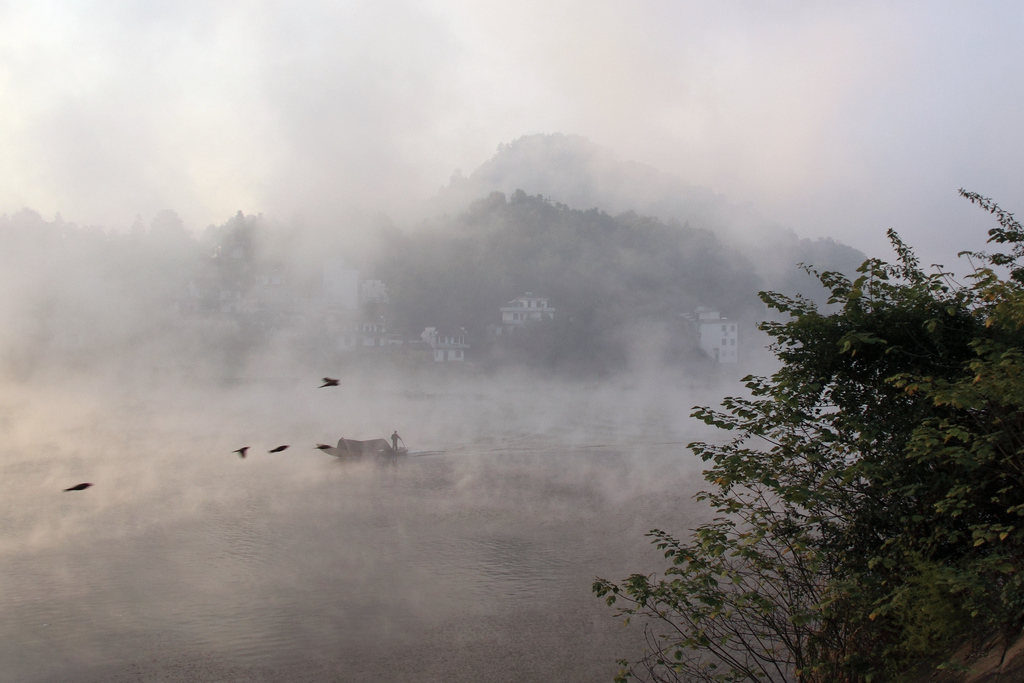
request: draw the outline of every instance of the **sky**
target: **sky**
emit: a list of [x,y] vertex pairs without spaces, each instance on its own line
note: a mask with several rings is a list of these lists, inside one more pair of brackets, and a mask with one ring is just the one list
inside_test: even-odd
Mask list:
[[885,230],[895,227],[927,262],[950,263],[958,250],[982,247],[991,219],[956,195],[960,186],[993,198],[1008,210],[1024,212],[1024,115],[1024,6],[1016,2],[693,2],[683,0],[525,0],[512,4],[474,0],[310,1],[254,0],[96,1],[0,0],[0,214],[30,207],[45,216],[120,229],[169,207],[194,228],[222,222],[239,210],[290,220],[335,221],[345,230],[350,212],[395,213],[434,194],[458,168],[468,174],[504,143],[535,133],[579,134],[614,151],[622,159],[643,162],[715,191],[806,237],[830,236],[873,254],[885,254]]

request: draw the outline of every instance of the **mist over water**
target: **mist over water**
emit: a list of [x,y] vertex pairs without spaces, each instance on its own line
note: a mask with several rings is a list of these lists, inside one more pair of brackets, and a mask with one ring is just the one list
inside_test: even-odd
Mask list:
[[[718,438],[688,417],[693,404],[713,404],[738,389],[737,378],[764,364],[763,340],[750,321],[764,311],[755,294],[764,277],[710,231],[629,213],[616,217],[519,192],[489,194],[462,213],[411,230],[381,225],[376,250],[348,247],[338,235],[242,212],[195,235],[172,210],[122,232],[46,219],[26,209],[0,222],[0,364],[0,681],[70,681],[605,680],[641,647],[642,631],[626,630],[590,589],[594,579],[663,569],[664,560],[643,535],[654,526],[683,534],[709,514],[692,496],[700,488],[702,464],[685,448],[689,440]],[[386,437],[397,429],[410,453],[402,457],[334,458],[315,445]],[[506,325],[504,305],[532,291],[552,299],[538,320]],[[837,244],[793,241],[785,258],[819,252],[840,264],[850,258]],[[738,326],[726,364],[704,342]],[[446,343],[459,345],[459,358],[436,362]],[[715,308],[713,325],[695,322],[705,307]],[[430,329],[463,341],[429,342]],[[340,386],[320,388],[323,376],[337,377]]]
[[[686,416],[691,405],[709,398],[663,376],[588,383],[560,383],[523,375],[481,376],[430,370],[400,378],[353,369],[336,389],[318,389],[317,377],[293,376],[216,382],[156,381],[132,385],[84,376],[5,386],[1,398],[0,560],[4,569],[0,592],[0,679],[29,681],[204,680],[602,680],[614,673],[614,660],[636,651],[638,634],[620,624],[590,590],[592,579],[661,566],[642,534],[654,526],[683,531],[707,513],[690,498],[699,487],[701,465],[685,448],[685,442],[703,436]],[[315,450],[314,443],[386,436],[396,428],[412,451],[408,457],[339,459]],[[95,485],[82,493],[61,490],[85,480]],[[252,447],[244,460],[231,452],[244,445]],[[291,448],[275,455],[266,451],[285,443]]]
[[[739,393],[746,373],[768,374],[775,361],[756,323],[772,317],[757,292],[769,290],[827,305],[828,293],[795,264],[852,275],[867,255],[888,257],[886,228],[896,229],[926,263],[954,264],[956,252],[982,248],[992,219],[956,195],[961,186],[1020,211],[1023,82],[1020,3],[995,2],[969,13],[952,3],[736,6],[719,3],[524,2],[514,8],[455,0],[425,2],[83,3],[14,0],[0,4],[0,458],[0,681],[605,681],[642,647],[640,628],[624,629],[590,589],[593,580],[665,568],[643,533],[656,526],[681,536],[709,513],[691,498],[703,481],[687,442],[723,438],[688,417],[692,407]],[[386,437],[396,429],[411,451],[409,457],[338,460],[314,444]],[[507,306],[532,293],[558,313],[529,324]],[[441,367],[429,330],[451,340],[461,368]],[[342,380],[338,388],[317,389],[323,374]]]

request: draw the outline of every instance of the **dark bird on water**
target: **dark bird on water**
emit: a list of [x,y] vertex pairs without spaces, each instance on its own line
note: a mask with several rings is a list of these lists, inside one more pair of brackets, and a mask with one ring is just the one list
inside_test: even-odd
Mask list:
[[272,453],[276,453],[281,452],[290,447],[288,446],[290,445],[284,445],[277,447],[267,452]]
[[249,448],[248,446],[240,448],[232,452],[239,454],[240,458],[244,459]]
[[63,490],[66,492],[75,491],[79,491],[84,490],[93,485],[94,484],[88,483],[82,483]]
[[318,388],[331,387],[335,387],[339,386],[339,380],[333,378],[327,377],[322,378],[324,383]]

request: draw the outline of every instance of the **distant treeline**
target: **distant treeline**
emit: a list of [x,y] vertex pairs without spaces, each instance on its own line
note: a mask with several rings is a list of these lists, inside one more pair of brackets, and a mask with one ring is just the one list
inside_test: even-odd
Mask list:
[[[81,226],[60,219],[44,220],[37,212],[28,209],[0,217],[0,372],[5,377],[24,378],[45,367],[92,369],[112,364],[142,370],[156,367],[171,371],[202,366],[219,374],[241,366],[254,344],[243,320],[207,317],[184,320],[180,304],[188,297],[190,284],[198,280],[223,245],[250,245],[265,222],[259,217],[235,216],[221,226],[211,226],[198,238],[188,231],[173,211],[160,211],[147,228],[139,219],[128,231],[112,231],[94,226]],[[238,276],[238,265],[220,269],[225,280]],[[258,256],[251,247],[244,254],[250,261]]]
[[[386,304],[376,303],[361,313],[377,322],[383,316],[389,332],[416,340],[425,327],[467,328],[471,359],[490,364],[529,364],[571,374],[609,372],[628,368],[638,352],[676,363],[703,362],[682,316],[702,305],[717,308],[730,318],[752,322],[764,316],[756,293],[763,288],[814,295],[820,289],[791,265],[801,261],[850,273],[863,255],[828,240],[799,240],[789,235],[763,247],[766,263],[789,263],[786,279],[772,279],[769,269],[706,230],[629,213],[612,216],[596,209],[578,210],[518,190],[509,197],[497,192],[470,205],[465,212],[440,218],[409,231],[380,228],[378,249],[356,255],[344,249],[337,235],[315,235],[241,213],[194,236],[171,210],[159,213],[147,228],[139,221],[126,233],[47,220],[30,210],[0,217],[0,363],[7,374],[25,374],[48,358],[71,358],[80,365],[131,358],[171,366],[200,362],[240,369],[248,355],[272,342],[315,364],[330,360],[338,350],[317,311],[324,261],[346,259],[366,277],[384,280],[390,296]],[[513,335],[495,336],[501,306],[527,292],[547,297],[558,316]],[[257,302],[258,280],[280,276],[288,292],[277,305],[225,306],[224,296]]]

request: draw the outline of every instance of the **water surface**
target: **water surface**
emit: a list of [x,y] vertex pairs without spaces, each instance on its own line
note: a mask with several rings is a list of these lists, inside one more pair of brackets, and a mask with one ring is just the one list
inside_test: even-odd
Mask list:
[[[642,533],[655,526],[682,532],[703,514],[690,497],[699,485],[700,464],[683,447],[697,433],[686,417],[693,396],[654,385],[617,387],[502,384],[487,380],[429,381],[416,387],[357,383],[329,392],[303,378],[216,386],[151,386],[144,390],[86,382],[54,387],[7,387],[0,403],[0,606],[0,681],[610,681],[617,659],[636,653],[638,629],[625,629],[589,590],[595,575],[615,578],[663,566]],[[313,449],[314,443],[385,436],[398,429],[414,454],[406,458],[339,460]],[[84,480],[95,485],[82,493],[61,490]],[[252,447],[244,461],[230,451],[244,445]],[[290,443],[282,454],[266,451]]]

